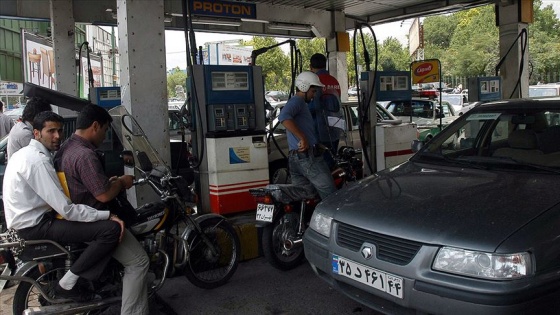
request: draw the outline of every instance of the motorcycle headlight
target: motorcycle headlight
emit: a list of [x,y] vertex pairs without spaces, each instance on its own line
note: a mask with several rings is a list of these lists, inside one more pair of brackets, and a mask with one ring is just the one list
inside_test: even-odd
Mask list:
[[528,276],[532,273],[532,268],[531,255],[528,253],[500,254],[472,251],[448,247],[444,247],[439,250],[433,264],[433,269],[445,272],[459,274],[473,277],[493,280],[516,279],[522,278]]
[[328,216],[317,211],[315,211],[311,217],[310,228],[322,235],[326,237],[329,237],[332,223],[332,217]]

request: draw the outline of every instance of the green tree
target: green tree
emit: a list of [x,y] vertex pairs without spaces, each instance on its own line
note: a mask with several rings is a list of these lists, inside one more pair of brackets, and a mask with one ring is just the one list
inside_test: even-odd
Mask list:
[[396,38],[392,37],[387,37],[383,42],[381,46],[378,60],[379,66],[379,70],[388,71],[405,71],[409,70],[410,59],[408,55],[408,49],[401,44]]
[[[289,69],[289,57],[284,53],[280,47],[274,47],[257,57],[255,65],[262,67],[262,72],[265,78],[265,90],[275,90],[288,91],[291,82],[290,78],[286,75],[286,69]],[[279,44],[273,37],[260,37],[254,36],[252,40],[247,42],[247,44],[253,46],[253,49],[256,50],[262,48],[269,47]]]
[[178,67],[174,68],[174,70],[173,68],[167,76],[167,85],[168,97],[176,97],[176,87],[178,86],[182,86],[184,91],[186,91],[186,85],[187,73]]
[[468,10],[459,12],[455,14],[458,22],[457,26],[453,34],[449,48],[445,54],[441,57],[443,73],[458,76],[474,77],[480,75],[495,75],[495,67],[498,62],[499,50],[498,29],[495,25],[495,15],[493,6],[483,6]]
[[[368,60],[370,70],[374,70],[375,58],[376,51],[375,48],[375,43],[372,35],[366,28],[361,33],[358,31],[355,35],[350,37],[350,51],[347,55],[348,75],[349,80],[348,81],[350,86],[357,86],[357,77],[362,71],[366,71],[368,68],[366,65],[366,55]],[[377,50],[381,49],[378,44]],[[360,35],[363,34],[363,37]]]
[[547,75],[551,73],[560,73],[560,56],[557,51],[560,51],[560,22],[556,15],[551,5],[541,8],[543,2],[539,0],[535,0],[534,5],[534,23],[529,25],[529,36],[530,66],[531,75],[530,80],[532,84],[538,81],[547,82],[559,78],[556,76],[551,78]]

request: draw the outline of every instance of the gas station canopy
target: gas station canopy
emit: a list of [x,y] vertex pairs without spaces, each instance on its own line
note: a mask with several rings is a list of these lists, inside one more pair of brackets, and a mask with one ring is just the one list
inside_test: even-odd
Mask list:
[[[379,24],[416,17],[457,11],[495,2],[490,0],[333,0],[329,1],[317,0],[308,1],[296,0],[258,0],[241,2],[236,1],[186,0],[193,16],[193,30],[198,31],[219,32],[297,37],[325,37],[335,19],[340,22],[338,14],[343,14],[345,23],[337,27],[338,30],[349,30],[355,28],[356,23]],[[61,0],[72,2],[74,19],[78,23],[90,23],[100,25],[117,25],[116,13],[119,1],[113,0]],[[3,0],[0,9],[0,16],[8,18],[21,18],[50,19],[49,10],[49,1],[39,0]],[[185,23],[183,16],[183,0],[163,0],[165,28],[169,30],[183,30]]]

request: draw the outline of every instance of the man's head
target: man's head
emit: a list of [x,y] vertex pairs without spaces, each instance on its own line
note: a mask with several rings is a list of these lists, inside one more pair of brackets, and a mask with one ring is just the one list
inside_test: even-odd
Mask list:
[[326,69],[326,65],[327,61],[326,57],[322,54],[321,53],[317,53],[313,55],[312,55],[310,59],[310,69],[313,73],[314,72],[321,70]]
[[36,114],[33,123],[33,131],[35,140],[40,142],[50,151],[56,151],[60,148],[60,144],[63,136],[63,118],[59,115],[51,111],[44,111]]
[[106,132],[110,126],[112,118],[108,112],[103,108],[97,105],[89,104],[84,107],[79,113],[76,122],[76,134],[88,140],[97,147],[101,145],[105,138]]
[[314,73],[310,71],[304,71],[297,76],[295,82],[296,89],[301,96],[303,96],[306,102],[310,101],[313,97],[315,93],[317,87],[325,87],[320,81],[319,77]]
[[50,103],[43,99],[38,97],[31,97],[27,102],[27,104],[24,109],[22,115],[22,121],[27,122],[33,123],[36,115],[41,112],[48,111],[52,111],[52,107],[51,107]]
[[3,112],[4,103],[0,100],[0,112]]

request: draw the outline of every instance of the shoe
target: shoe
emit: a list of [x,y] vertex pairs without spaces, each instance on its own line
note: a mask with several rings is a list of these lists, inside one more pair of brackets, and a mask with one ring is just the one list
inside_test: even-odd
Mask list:
[[55,293],[55,298],[60,299],[68,299],[74,302],[85,302],[93,300],[98,297],[92,292],[84,289],[77,285],[76,285],[70,290],[66,290],[61,287],[60,284],[57,284],[54,291]]

